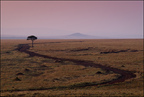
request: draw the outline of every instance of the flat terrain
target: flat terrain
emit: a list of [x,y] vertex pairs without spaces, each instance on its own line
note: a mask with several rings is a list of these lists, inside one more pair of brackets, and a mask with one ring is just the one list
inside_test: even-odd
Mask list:
[[8,95],[15,96],[143,96],[143,39],[106,39],[84,40],[80,40],[38,40],[34,41],[34,48],[31,48],[31,41],[23,40],[1,40],[1,95],[10,96]]

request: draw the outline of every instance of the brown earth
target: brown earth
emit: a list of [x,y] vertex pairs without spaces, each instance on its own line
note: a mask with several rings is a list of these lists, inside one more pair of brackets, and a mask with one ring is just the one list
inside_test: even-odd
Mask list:
[[[21,52],[24,52],[28,54],[30,54],[28,55],[32,57],[36,56],[46,58],[52,59],[58,62],[67,61],[73,62],[77,65],[81,65],[86,67],[90,67],[88,66],[96,68],[100,68],[107,71],[111,71],[115,73],[122,75],[116,79],[114,79],[110,81],[104,82],[99,84],[93,83],[95,84],[86,84],[83,86],[74,86],[70,88],[77,88],[91,86],[106,85],[113,84],[126,81],[127,80],[133,78],[137,77],[136,76],[133,72],[129,71],[123,70],[120,69],[107,66],[106,66],[99,64],[94,63],[91,61],[78,60],[72,59],[61,58],[53,57],[47,55],[43,55],[33,52],[29,51],[30,46],[27,44],[19,44],[17,49],[15,49]],[[46,89],[42,89],[45,90],[50,89],[52,88],[44,88]],[[30,91],[33,91],[34,89],[30,89]],[[35,89],[37,90],[43,90],[41,89]],[[62,88],[66,88],[68,87],[64,87]],[[17,90],[20,91],[22,90]]]

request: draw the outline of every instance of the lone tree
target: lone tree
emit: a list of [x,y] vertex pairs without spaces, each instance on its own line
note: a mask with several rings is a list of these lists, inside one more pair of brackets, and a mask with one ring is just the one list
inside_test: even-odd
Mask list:
[[33,35],[30,36],[29,37],[28,35],[27,40],[31,40],[32,42],[32,48],[33,46],[33,41],[37,39],[37,37]]

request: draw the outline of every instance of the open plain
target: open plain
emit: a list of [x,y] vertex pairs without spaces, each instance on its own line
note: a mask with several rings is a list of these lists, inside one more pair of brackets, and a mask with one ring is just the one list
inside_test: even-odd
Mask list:
[[64,39],[66,40],[58,39],[45,40],[39,39],[34,42],[34,48],[31,47],[31,41],[23,40],[10,40],[3,39],[1,42],[1,96],[53,96],[86,96],[90,97],[101,96],[143,96],[143,73],[144,75],[143,66],[143,39],[72,39]]

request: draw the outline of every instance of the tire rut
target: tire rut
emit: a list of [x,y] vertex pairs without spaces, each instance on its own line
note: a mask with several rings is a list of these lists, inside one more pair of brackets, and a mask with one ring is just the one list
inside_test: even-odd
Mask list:
[[[68,61],[73,62],[77,65],[81,65],[86,67],[90,67],[88,66],[96,68],[102,68],[100,69],[111,71],[115,73],[120,74],[120,77],[116,78],[118,79],[113,79],[113,80],[97,84],[96,83],[94,84],[88,84],[84,86],[76,86],[71,88],[77,88],[91,86],[106,85],[113,84],[121,82],[125,82],[123,81],[133,78],[137,77],[136,76],[133,72],[129,71],[123,70],[116,68],[111,67],[99,64],[94,63],[91,61],[80,60],[70,59],[62,58],[52,57],[47,55],[43,55],[33,52],[29,51],[30,46],[27,44],[19,44],[17,49],[15,49],[21,52],[27,53],[28,54],[32,57],[36,56],[40,57],[47,58],[60,61]],[[41,90],[45,90],[58,88],[57,89],[59,88],[57,87],[53,88],[49,88],[39,89],[30,89],[27,91]],[[60,89],[63,88],[68,88],[67,86],[66,86],[59,87]],[[13,90],[16,91],[25,91],[27,90]]]

